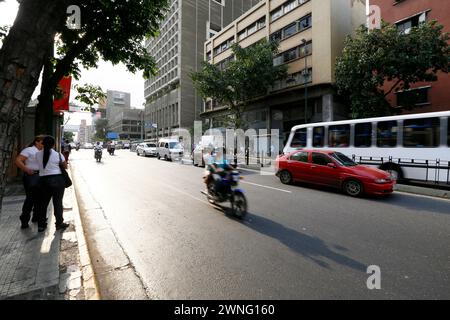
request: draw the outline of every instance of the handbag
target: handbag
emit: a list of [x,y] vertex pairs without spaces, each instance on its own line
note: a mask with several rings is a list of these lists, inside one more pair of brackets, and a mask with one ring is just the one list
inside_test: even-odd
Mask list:
[[64,167],[62,163],[61,155],[59,153],[60,163],[59,161],[59,166],[61,170],[62,175],[64,179],[64,187],[67,188],[71,186],[72,186],[72,181],[68,173]]

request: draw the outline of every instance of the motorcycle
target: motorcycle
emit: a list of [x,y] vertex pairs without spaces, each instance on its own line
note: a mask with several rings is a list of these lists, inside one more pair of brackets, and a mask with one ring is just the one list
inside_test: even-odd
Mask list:
[[97,162],[101,162],[102,154],[102,150],[100,149],[96,149],[95,152],[95,158]]
[[[212,178],[207,187],[207,192],[203,191],[201,192],[207,196],[208,201],[212,204],[222,203],[230,200],[231,206],[232,214],[241,219],[244,218],[247,213],[247,201],[243,190],[239,188],[239,180],[242,179],[238,170],[234,170],[229,173],[225,175],[221,176],[216,173],[215,179],[221,179],[221,186],[219,191],[215,190],[215,182]],[[207,170],[206,173],[210,173]]]
[[111,147],[107,149],[109,150],[108,151],[110,155],[114,155],[115,148]]

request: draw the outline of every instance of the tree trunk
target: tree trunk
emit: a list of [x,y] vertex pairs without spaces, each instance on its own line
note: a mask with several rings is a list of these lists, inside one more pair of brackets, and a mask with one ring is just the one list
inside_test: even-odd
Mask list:
[[36,108],[35,117],[35,135],[46,134],[54,136],[55,135],[55,131],[53,127],[53,96],[54,90],[50,86],[49,82],[51,77],[53,73],[53,66],[50,59],[54,57],[53,48],[53,43],[49,49],[48,54],[44,63],[41,86],[40,94],[38,98],[38,104]]
[[23,120],[24,109],[28,104],[35,89],[38,84],[39,76],[50,46],[54,41],[56,32],[64,27],[67,15],[66,9],[70,1],[66,0],[22,0],[16,20],[4,42],[0,50],[0,172],[0,210],[6,184],[7,172],[11,162],[11,157],[15,142],[15,137],[18,133]]

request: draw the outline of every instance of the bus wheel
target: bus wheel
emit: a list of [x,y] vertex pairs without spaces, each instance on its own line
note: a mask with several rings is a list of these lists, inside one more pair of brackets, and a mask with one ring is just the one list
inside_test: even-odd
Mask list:
[[357,180],[349,180],[344,183],[344,188],[345,193],[353,197],[357,197],[362,195],[363,191],[363,186],[361,182]]
[[386,171],[390,173],[393,179],[399,181],[403,180],[404,177],[402,169],[397,165],[393,164],[385,164],[381,166],[380,165],[380,169]]

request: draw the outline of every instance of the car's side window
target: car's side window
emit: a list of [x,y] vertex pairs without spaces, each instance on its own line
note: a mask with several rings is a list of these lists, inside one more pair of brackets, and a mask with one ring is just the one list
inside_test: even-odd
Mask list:
[[290,158],[290,160],[301,162],[308,162],[308,152],[300,152],[293,154]]
[[327,155],[320,153],[313,153],[312,156],[312,163],[318,165],[326,166],[327,164],[332,162],[332,161]]
[[164,147],[167,148],[169,148],[169,146],[167,142]]

